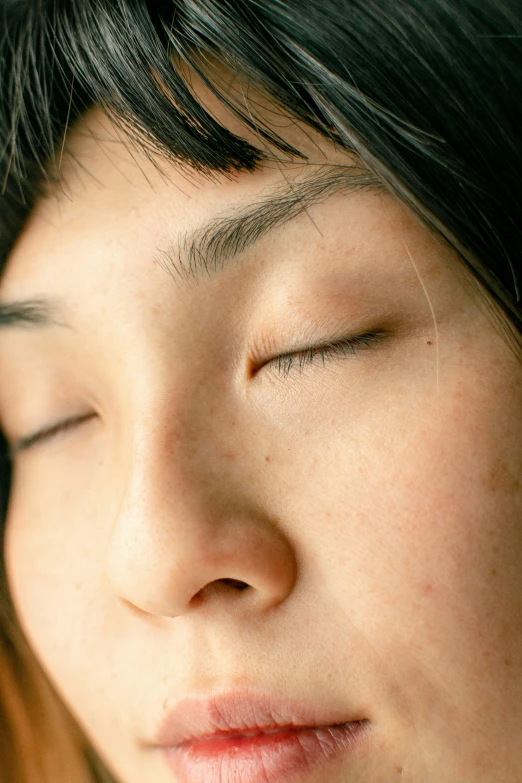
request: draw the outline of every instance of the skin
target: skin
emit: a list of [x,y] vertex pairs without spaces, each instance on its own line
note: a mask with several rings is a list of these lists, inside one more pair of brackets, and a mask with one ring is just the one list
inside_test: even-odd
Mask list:
[[[422,783],[516,783],[522,771],[522,366],[462,271],[457,257],[388,193],[338,193],[263,238],[222,271],[198,283],[177,283],[158,261],[158,248],[215,216],[229,215],[306,170],[300,163],[267,164],[253,174],[211,180],[162,161],[165,178],[140,150],[129,148],[96,109],[73,130],[63,168],[63,186],[40,201],[13,252],[0,284],[1,301],[50,296],[64,301],[71,328],[9,329],[0,334],[0,421],[11,443],[66,416],[94,414],[79,425],[16,454],[5,551],[10,586],[21,621],[39,661],[120,783],[170,783],[173,777],[152,742],[163,717],[182,698],[242,688],[302,699],[372,721],[366,748],[305,783],[390,783],[393,779]],[[304,346],[376,330],[386,333],[381,341],[360,351],[280,372],[270,358]],[[290,124],[284,133],[318,164],[348,162],[346,155]],[[240,580],[250,587],[242,592],[222,579]]]

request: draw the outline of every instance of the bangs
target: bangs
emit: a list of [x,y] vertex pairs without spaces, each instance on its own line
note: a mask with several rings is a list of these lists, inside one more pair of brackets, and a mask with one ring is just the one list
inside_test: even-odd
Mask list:
[[[268,156],[306,160],[268,125],[248,93],[264,96],[287,118],[300,121],[339,147],[356,154],[386,186],[457,250],[463,262],[518,331],[522,331],[519,284],[522,264],[522,230],[515,205],[522,190],[522,154],[520,150],[522,59],[522,11],[508,0],[325,0],[177,0],[76,0],[9,0],[0,11],[3,33],[0,42],[0,271],[45,183],[59,171],[68,129],[92,106],[100,106],[129,139],[144,151],[210,174],[253,170]],[[253,144],[222,125],[205,107],[190,82],[195,75],[246,128]],[[233,76],[233,89],[223,73]]]

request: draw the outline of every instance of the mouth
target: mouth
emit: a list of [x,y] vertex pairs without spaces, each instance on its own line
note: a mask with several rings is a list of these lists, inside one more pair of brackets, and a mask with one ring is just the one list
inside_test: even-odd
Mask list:
[[342,721],[301,703],[236,693],[232,693],[202,701],[184,701],[171,712],[160,733],[160,748],[178,783],[209,783],[214,780],[223,783],[286,783],[301,781],[319,767],[330,764],[337,759],[361,752],[370,733],[371,723],[366,719]]

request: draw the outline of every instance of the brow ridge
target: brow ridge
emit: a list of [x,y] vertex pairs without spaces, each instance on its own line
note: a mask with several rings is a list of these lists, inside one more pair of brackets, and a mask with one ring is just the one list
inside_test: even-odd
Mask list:
[[[313,206],[324,201],[338,193],[351,193],[362,190],[381,192],[385,189],[377,176],[370,170],[360,165],[326,165],[312,166],[312,171],[285,183],[234,213],[215,217],[203,227],[181,234],[164,250],[158,249],[157,261],[178,284],[198,282],[224,269],[225,265],[269,233],[293,220]],[[0,302],[0,330],[7,328],[37,328],[53,326],[71,327],[62,314],[63,310],[53,299],[35,297],[30,299],[10,302]]]
[[262,237],[293,220],[316,204],[323,202],[337,193],[350,193],[362,190],[384,191],[383,185],[372,171],[359,165],[329,165],[314,166],[312,172],[303,177],[288,181],[237,212],[216,217],[204,226],[187,233],[182,233],[163,250],[159,249],[156,259],[177,283],[199,282],[222,270],[232,260],[259,241]]

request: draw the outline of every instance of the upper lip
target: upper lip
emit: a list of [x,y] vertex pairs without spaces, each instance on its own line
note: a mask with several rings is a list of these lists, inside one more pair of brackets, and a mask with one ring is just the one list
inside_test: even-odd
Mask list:
[[294,729],[338,725],[363,721],[361,716],[346,717],[330,708],[322,708],[306,702],[245,691],[235,691],[215,695],[202,699],[188,698],[181,701],[169,711],[156,735],[155,745],[172,748],[190,744],[195,741],[225,736],[267,732],[290,728]]

